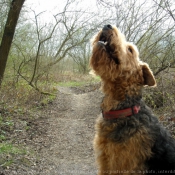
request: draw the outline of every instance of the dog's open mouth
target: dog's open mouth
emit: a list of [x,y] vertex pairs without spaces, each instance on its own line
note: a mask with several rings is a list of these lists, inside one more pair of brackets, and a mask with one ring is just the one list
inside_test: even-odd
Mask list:
[[105,33],[107,32],[102,32],[102,33],[98,42],[101,44],[106,45],[108,44],[109,46],[110,42],[110,37],[112,36],[109,36]]
[[119,65],[119,60],[115,52],[115,47],[112,43],[111,45],[111,40],[112,34],[110,34],[110,35],[105,32],[102,32],[102,33],[99,39],[98,44],[103,45],[101,46],[105,47],[107,54],[108,52],[109,57],[113,59],[117,65],[118,63]]

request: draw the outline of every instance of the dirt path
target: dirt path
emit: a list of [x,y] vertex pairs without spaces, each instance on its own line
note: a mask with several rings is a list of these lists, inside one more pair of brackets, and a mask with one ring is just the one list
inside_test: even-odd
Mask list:
[[36,130],[40,130],[41,132],[37,132],[30,141],[27,141],[27,145],[32,145],[32,147],[36,152],[36,157],[33,161],[28,167],[22,165],[9,170],[4,171],[5,175],[9,174],[10,175],[16,174],[21,175],[29,174],[40,175],[85,175],[96,174],[92,144],[94,133],[94,125],[95,119],[100,112],[99,106],[102,99],[102,94],[98,90],[90,91],[92,92],[82,93],[80,90],[73,88],[60,87],[57,98],[54,103],[44,110],[45,117],[37,122]]

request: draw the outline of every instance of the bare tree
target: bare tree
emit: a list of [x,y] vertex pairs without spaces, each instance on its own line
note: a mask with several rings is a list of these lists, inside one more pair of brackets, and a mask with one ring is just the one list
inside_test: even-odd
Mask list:
[[174,33],[175,23],[175,8],[172,0],[161,0],[157,1],[153,0],[154,4],[155,7],[161,11],[161,12],[166,14],[167,16],[167,20],[163,23],[166,25],[166,30],[165,32],[165,27],[163,28],[162,28],[161,32],[164,31],[164,34],[162,38],[161,36],[161,44],[158,45],[162,45],[161,46],[159,50],[159,54],[156,54],[157,58],[158,61],[159,59],[159,65],[162,65],[158,67],[155,73],[155,75],[159,74],[160,72],[165,70],[168,68],[175,68],[175,37]]
[[3,36],[0,47],[0,86],[3,78],[3,77],[6,65],[6,64],[8,57],[11,45],[15,31],[15,30],[19,16],[22,6],[25,0],[13,0],[10,5],[10,9],[8,15],[7,21],[5,27]]
[[113,17],[110,21],[118,27],[125,35],[128,41],[133,42],[136,44],[139,50],[141,60],[145,61],[150,65],[157,80],[158,86],[157,88],[149,90],[145,95],[145,97],[153,107],[155,106],[160,107],[166,106],[167,109],[173,107],[175,103],[174,87],[175,59],[175,36],[174,32],[175,26],[175,11],[174,0],[154,0],[150,1],[142,0],[143,1],[135,0],[124,0],[120,1],[116,0],[113,1],[109,0],[96,0],[99,7],[107,9],[113,13]]
[[6,0],[1,1],[3,0],[1,0],[0,5],[0,43],[3,35],[5,23],[7,21],[5,21],[7,17],[7,16],[10,6],[9,2]]
[[[82,55],[82,50],[85,50],[87,47],[87,43],[89,44],[90,39],[94,33],[101,24],[103,20],[98,22],[94,23],[96,15],[96,13],[89,12],[85,10],[77,9],[74,10],[71,6],[74,2],[67,0],[64,9],[58,13],[53,15],[53,21],[46,23],[41,22],[42,16],[46,13],[44,12],[37,14],[33,10],[34,17],[30,26],[28,23],[27,26],[24,30],[28,30],[28,32],[25,32],[25,37],[21,37],[16,36],[14,43],[13,52],[13,58],[16,53],[14,60],[14,64],[15,72],[17,72],[17,77],[21,77],[37,90],[41,92],[38,86],[38,82],[44,77],[48,77],[49,72],[54,65],[58,64],[61,60],[65,59],[72,59],[76,62],[78,60],[77,56],[81,54],[82,56],[81,61],[85,63],[83,63],[84,71],[87,71],[88,65],[88,61],[90,53],[90,49],[86,51],[86,55]],[[21,39],[29,41],[28,45],[24,44],[20,45]],[[76,57],[72,58],[69,54],[76,53]],[[18,33],[21,35],[21,31]],[[27,24],[23,25],[23,27]]]
[[120,1],[110,1],[97,0],[98,4],[113,11],[113,19],[111,20],[116,26],[120,28],[125,35],[128,41],[133,42],[138,46],[140,53],[141,59],[149,63],[153,70],[155,75],[157,75],[162,71],[169,67],[173,67],[175,64],[175,62],[173,58],[174,54],[174,49],[173,49],[175,42],[173,39],[170,41],[171,38],[174,38],[174,25],[170,17],[174,20],[174,13],[175,9],[172,8],[172,4],[171,0],[161,0],[157,1],[153,0],[152,3],[147,3],[147,0],[140,1],[136,0],[126,1],[128,0]]
[[90,44],[87,42],[82,43],[79,47],[74,48],[69,54],[69,55],[77,65],[77,68],[80,73],[86,74],[89,70],[89,60],[91,52],[90,48]]

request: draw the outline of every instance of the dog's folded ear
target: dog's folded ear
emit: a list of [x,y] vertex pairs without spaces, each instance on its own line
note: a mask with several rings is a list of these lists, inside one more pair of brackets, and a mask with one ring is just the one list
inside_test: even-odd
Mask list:
[[149,64],[144,63],[142,65],[141,63],[142,70],[144,81],[144,85],[152,86],[156,86],[156,81],[152,72],[148,65]]

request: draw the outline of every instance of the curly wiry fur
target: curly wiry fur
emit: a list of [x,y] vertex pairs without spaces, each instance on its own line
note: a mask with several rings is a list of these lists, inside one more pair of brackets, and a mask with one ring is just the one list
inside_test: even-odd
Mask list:
[[137,48],[131,43],[127,42],[125,38],[117,28],[111,25],[107,25],[94,37],[92,45],[93,45],[92,55],[90,60],[90,64],[95,73],[101,77],[102,81],[102,88],[105,95],[101,107],[103,111],[117,110],[131,107],[135,105],[139,105],[140,109],[139,113],[128,117],[108,120],[99,115],[95,126],[96,132],[94,140],[94,148],[99,171],[98,170],[98,175],[107,174],[146,174],[165,173],[163,174],[175,173],[175,142],[169,133],[165,130],[142,100],[142,88],[146,85],[151,86],[155,86],[156,82],[152,72],[147,64],[139,60],[139,54]]

